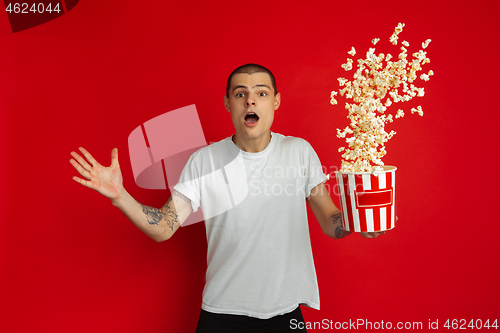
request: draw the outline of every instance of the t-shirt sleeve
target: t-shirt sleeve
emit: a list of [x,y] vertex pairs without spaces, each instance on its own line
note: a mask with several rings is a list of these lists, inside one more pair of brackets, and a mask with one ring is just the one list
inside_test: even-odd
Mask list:
[[307,180],[306,187],[306,198],[310,196],[312,189],[318,185],[327,181],[328,177],[323,173],[323,169],[319,158],[314,150],[310,144],[305,140],[304,155],[303,153],[304,158],[303,162],[305,167]]
[[193,212],[196,212],[200,206],[201,197],[200,180],[200,173],[198,157],[199,157],[196,151],[189,159],[184,168],[180,176],[179,181],[174,187],[174,189],[190,199],[192,207]]

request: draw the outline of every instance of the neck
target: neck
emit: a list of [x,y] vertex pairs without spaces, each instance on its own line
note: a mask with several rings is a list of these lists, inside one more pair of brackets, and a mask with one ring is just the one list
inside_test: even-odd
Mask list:
[[257,153],[262,151],[266,149],[269,144],[271,140],[271,132],[266,132],[268,133],[257,138],[248,139],[237,133],[233,135],[232,140],[236,145],[237,147],[246,152],[253,153]]

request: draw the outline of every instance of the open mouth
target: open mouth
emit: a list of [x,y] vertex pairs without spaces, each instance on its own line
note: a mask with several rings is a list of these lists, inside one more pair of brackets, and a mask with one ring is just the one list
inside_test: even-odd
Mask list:
[[250,112],[245,115],[245,122],[248,124],[255,124],[259,119],[258,115],[256,113]]

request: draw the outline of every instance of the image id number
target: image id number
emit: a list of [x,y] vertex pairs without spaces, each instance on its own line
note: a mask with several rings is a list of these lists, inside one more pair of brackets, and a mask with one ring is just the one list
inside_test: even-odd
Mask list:
[[496,319],[490,323],[490,320],[488,319],[484,322],[480,319],[475,320],[473,319],[469,321],[462,319],[451,319],[453,320],[448,319],[443,326],[448,329],[454,329],[452,330],[459,329],[498,329],[497,319]]
[[7,12],[16,14],[20,13],[24,14],[35,13],[42,13],[46,12],[50,13],[55,12],[60,13],[59,3],[56,3],[53,7],[50,2],[46,7],[44,3],[33,3],[30,7],[28,3],[8,3],[6,10]]

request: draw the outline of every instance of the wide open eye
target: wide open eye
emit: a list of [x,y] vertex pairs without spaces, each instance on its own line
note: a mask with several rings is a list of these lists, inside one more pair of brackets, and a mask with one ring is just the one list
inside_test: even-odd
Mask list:
[[265,92],[261,92],[260,91],[259,96],[263,97],[267,96],[267,93]]
[[240,92],[241,93],[237,93],[236,96],[237,97],[243,97],[246,95],[244,93]]

